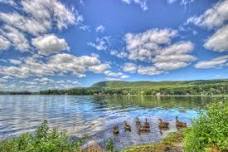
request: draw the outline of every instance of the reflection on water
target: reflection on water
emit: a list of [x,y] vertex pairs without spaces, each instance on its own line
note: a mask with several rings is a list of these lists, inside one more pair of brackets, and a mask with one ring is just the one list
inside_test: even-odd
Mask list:
[[[130,96],[121,97],[121,96],[104,97],[84,96],[25,96],[0,96],[0,137],[1,139],[27,132],[33,131],[45,118],[49,122],[51,127],[56,127],[62,130],[66,130],[69,134],[79,136],[89,135],[94,139],[98,141],[111,137],[118,143],[119,147],[125,147],[132,144],[145,143],[149,141],[158,141],[166,132],[161,135],[157,129],[158,118],[161,118],[171,123],[171,128],[169,131],[175,130],[174,124],[175,117],[178,116],[180,120],[187,122],[190,125],[192,118],[196,117],[198,113],[208,102],[212,101],[212,98],[188,97],[162,97],[158,98],[154,97]],[[136,135],[136,131],[133,130],[131,133],[122,133],[117,137],[113,137],[112,132],[111,129],[113,125],[119,124],[120,128],[123,127],[122,123],[125,119],[134,127],[134,117],[139,117],[143,120],[147,117],[153,129],[152,129],[151,133],[143,135]]]

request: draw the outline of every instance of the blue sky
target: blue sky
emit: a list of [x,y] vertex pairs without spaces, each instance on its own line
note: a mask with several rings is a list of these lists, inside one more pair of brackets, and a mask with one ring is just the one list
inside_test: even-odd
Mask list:
[[95,82],[107,80],[124,80],[128,81],[147,80],[155,81],[172,80],[220,79],[228,77],[228,0],[221,1],[215,0],[139,0],[35,0],[20,0],[16,1],[10,0],[0,0],[0,90],[38,90],[50,88],[66,88],[80,86],[89,86]]

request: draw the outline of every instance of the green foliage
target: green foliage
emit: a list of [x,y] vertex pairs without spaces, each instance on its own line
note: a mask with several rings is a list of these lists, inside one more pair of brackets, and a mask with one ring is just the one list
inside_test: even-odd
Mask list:
[[114,152],[114,144],[112,139],[108,139],[105,146],[106,146],[106,150],[109,152]]
[[4,140],[0,142],[0,151],[3,152],[75,152],[79,151],[80,145],[82,144],[82,140],[74,141],[70,141],[68,136],[64,133],[60,132],[56,129],[49,129],[47,120],[46,122],[45,120],[41,125],[42,126],[38,127],[34,134],[31,134],[27,133],[15,138],[9,139]]
[[201,114],[201,115],[198,119],[193,122],[192,127],[187,130],[185,136],[184,143],[186,152],[204,152],[213,147],[215,147],[220,150],[223,151],[228,151],[228,103],[213,103],[208,107],[208,111]]
[[156,94],[165,95],[219,95],[228,94],[228,80],[204,80],[200,81],[167,81],[161,82],[139,81],[134,82],[116,81],[110,81],[100,82],[95,84],[91,87],[85,88],[76,88],[65,90],[51,90],[41,91],[40,94],[58,94],[81,95],[158,95]]

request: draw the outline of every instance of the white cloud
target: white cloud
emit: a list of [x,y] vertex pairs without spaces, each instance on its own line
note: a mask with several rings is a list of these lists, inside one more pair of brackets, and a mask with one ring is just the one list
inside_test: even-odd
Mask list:
[[1,66],[0,69],[0,74],[7,76],[11,76],[21,78],[26,78],[34,76],[36,77],[53,76],[61,75],[70,74],[74,75],[78,77],[84,77],[86,72],[89,71],[97,73],[102,73],[109,68],[109,65],[101,63],[101,61],[95,56],[82,56],[78,57],[70,54],[62,53],[63,54],[58,54],[51,56],[45,63],[41,57],[29,57],[25,59],[23,63],[17,66]]
[[145,75],[157,75],[163,73],[163,71],[158,70],[156,67],[152,66],[140,66],[142,65],[138,66],[138,71],[136,71],[140,74]]
[[5,50],[9,48],[10,46],[10,42],[4,37],[0,35],[0,50]]
[[137,72],[137,65],[133,63],[125,63],[123,67],[123,70],[124,72],[135,73]]
[[[216,3],[213,7],[205,11],[202,15],[198,16],[194,16],[190,18],[187,20],[187,24],[192,23],[198,26],[203,27],[210,29],[215,29],[216,31],[213,35],[208,38],[204,44],[204,47],[210,50],[218,52],[223,52],[228,51],[228,27],[227,23],[228,19],[228,0],[223,0],[225,1],[220,1]],[[227,57],[221,56],[223,57],[218,57],[208,61],[201,61],[196,64],[195,67],[205,69],[210,68],[221,67],[225,65],[227,61]]]
[[16,5],[16,2],[12,0],[0,0],[0,3],[6,4],[14,6]]
[[65,50],[69,50],[69,47],[65,40],[61,38],[59,38],[55,35],[54,34],[50,34],[48,35],[40,36],[36,38],[32,39],[32,43],[36,48],[37,49],[39,54],[46,55],[47,55],[60,52]]
[[130,76],[126,75],[121,72],[113,72],[109,70],[108,70],[103,73],[109,78],[106,79],[125,79],[129,77]]
[[127,4],[132,4],[133,3],[138,5],[142,8],[141,9],[145,11],[148,10],[147,1],[148,0],[123,0],[121,1]]
[[[168,71],[174,70],[188,66],[191,63],[197,59],[190,54],[194,47],[193,43],[189,41],[182,41],[171,44],[171,39],[177,35],[177,31],[169,29],[152,29],[141,33],[136,34],[130,33],[126,34],[125,37],[126,46],[127,58],[135,62],[138,61],[137,66],[133,63],[129,64],[125,64],[123,67],[124,71],[135,72],[142,74],[154,75],[162,73]],[[114,52],[114,55],[119,54],[119,53]],[[146,64],[151,64],[148,66],[143,66]],[[145,64],[141,64],[141,62],[144,63]]]
[[110,68],[110,65],[108,64],[101,64],[99,65],[91,66],[90,65],[89,70],[95,73],[102,73],[109,68]]
[[11,59],[8,61],[12,64],[16,65],[20,65],[22,62],[22,61],[15,59]]
[[42,33],[44,33],[48,31],[49,28],[50,30],[51,24],[49,22],[44,20],[43,22],[35,20],[34,18],[30,18],[26,17],[14,12],[15,13],[0,13],[0,20],[6,23],[6,24],[14,27],[21,30],[21,31],[31,33],[29,34],[36,35]]
[[13,46],[18,50],[22,52],[25,52],[29,50],[30,46],[28,41],[24,34],[15,28],[12,27],[7,25],[2,28],[2,30],[0,30],[1,34],[9,40],[12,46]]
[[222,0],[224,1],[219,1],[214,7],[207,10],[201,15],[199,16],[194,16],[188,19],[187,22],[188,23],[192,23],[198,26],[206,27],[210,29],[213,28],[219,27],[223,25],[228,19],[228,0]]
[[95,31],[98,32],[103,33],[105,31],[105,27],[102,25],[100,25],[96,27]]
[[105,37],[99,38],[100,37],[96,38],[96,42],[95,43],[91,42],[88,42],[88,45],[95,48],[95,49],[100,50],[107,50],[109,46],[110,42],[110,37],[106,36]]
[[168,0],[166,1],[170,4],[177,2],[181,4],[179,5],[184,5],[185,6],[194,2],[196,0]]
[[[10,42],[10,46],[12,46],[18,50],[22,52],[28,51],[32,51],[30,44],[30,40],[33,39],[34,41],[34,36],[38,37],[42,35],[42,36],[54,30],[61,30],[67,28],[72,25],[83,20],[82,16],[75,12],[73,8],[68,8],[61,3],[60,1],[56,0],[20,0],[22,1],[15,2],[14,5],[10,5],[15,8],[16,8],[14,12],[0,12],[0,22],[2,23],[0,26],[1,27],[0,34],[4,36]],[[5,45],[5,46],[1,48],[9,49],[9,44],[3,43],[2,39],[0,39],[1,43]],[[2,0],[3,4],[6,2]],[[66,40],[61,39],[62,42]],[[42,47],[47,47],[46,45]],[[42,51],[44,50],[39,50]]]
[[122,59],[127,57],[128,56],[127,52],[114,50],[111,50],[110,54],[119,58],[123,58]]
[[226,25],[216,31],[205,43],[204,46],[205,48],[213,50],[219,52],[223,52],[228,51],[228,25]]
[[224,55],[226,56],[219,57],[206,61],[201,61],[196,64],[195,67],[199,69],[205,69],[216,68],[226,66],[228,66],[228,55]]
[[37,20],[39,20],[42,24],[42,21],[49,21],[50,23],[51,24],[61,30],[61,29],[69,27],[67,26],[73,24],[74,24],[76,20],[76,18],[73,12],[73,9],[71,9],[71,10],[65,7],[60,1],[56,0],[32,0],[34,1],[27,0],[23,0],[21,3],[22,6],[24,11],[31,15]]
[[152,29],[141,33],[136,34],[130,33],[129,33],[125,35],[126,49],[127,49],[129,53],[129,57],[128,58],[132,60],[137,60],[151,62],[152,57],[157,54],[157,50],[159,49],[159,45],[166,44],[170,43],[171,39],[171,38],[175,36],[177,32],[175,30],[167,29],[161,29],[163,30],[157,29]]

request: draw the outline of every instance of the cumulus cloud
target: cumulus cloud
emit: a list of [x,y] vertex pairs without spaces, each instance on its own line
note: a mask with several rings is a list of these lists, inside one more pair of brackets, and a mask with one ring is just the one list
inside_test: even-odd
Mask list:
[[36,48],[37,49],[39,54],[46,55],[47,55],[60,52],[60,51],[69,50],[69,47],[65,40],[66,39],[59,38],[55,35],[54,34],[50,34],[48,35],[40,36],[36,38],[32,39],[32,43]]
[[[193,43],[189,41],[183,41],[177,42],[172,44],[171,42],[173,37],[177,36],[177,31],[169,29],[152,29],[141,33],[129,33],[125,35],[126,49],[128,59],[134,61],[134,62],[139,61],[136,65],[132,63],[128,63],[123,66],[123,70],[127,72],[136,72],[141,74],[154,75],[162,73],[168,71],[174,70],[188,66],[191,63],[197,59],[190,54],[194,47]],[[151,64],[148,66],[143,66],[146,64]]]
[[16,2],[12,0],[0,0],[0,3],[6,4],[14,6],[16,5]]
[[5,50],[9,48],[10,46],[10,42],[4,37],[0,35],[0,50]]
[[126,72],[132,73],[136,73],[137,69],[137,65],[133,63],[125,63],[123,67],[123,71]]
[[205,69],[216,68],[221,67],[228,66],[228,55],[224,55],[226,56],[219,57],[209,60],[205,61],[201,61],[196,64],[195,67],[199,69]]
[[110,42],[110,37],[106,36],[100,38],[99,37],[95,39],[97,40],[94,42],[88,42],[88,45],[100,51],[101,50],[107,50],[109,46]]
[[[68,8],[63,5],[60,1],[56,0],[22,0],[14,3],[14,5],[10,5],[14,8],[16,8],[14,12],[0,12],[0,22],[2,23],[0,26],[1,27],[0,34],[7,38],[10,43],[3,48],[9,48],[9,46],[12,46],[19,51],[24,52],[30,50],[34,50],[30,46],[30,40],[35,37],[42,36],[54,30],[61,30],[66,28],[69,26],[79,22],[81,17],[75,12],[73,8]],[[6,44],[6,40],[4,40],[5,44]],[[2,40],[0,38],[1,42],[2,44]]]
[[[17,29],[7,25],[3,27],[0,31],[0,32],[3,36],[7,38],[10,43],[10,45],[14,46],[16,49],[22,52],[25,52],[29,50],[30,46],[28,41],[24,34]],[[8,45],[7,49],[9,47]]]
[[125,79],[129,77],[129,76],[124,74],[121,72],[113,72],[109,70],[105,71],[104,74],[108,77],[106,79],[112,80],[116,80]]
[[105,27],[102,25],[100,25],[96,27],[95,31],[98,32],[103,33],[105,31]]
[[123,58],[122,59],[127,57],[128,56],[127,52],[123,51],[111,50],[110,54],[119,58]]
[[146,11],[147,9],[148,11],[147,0],[123,0],[121,1],[127,4],[136,4],[140,6],[142,10]]
[[153,66],[145,66],[139,65],[138,68],[137,72],[140,74],[145,75],[151,75],[152,76],[153,75],[157,75],[162,73],[165,71],[160,71],[160,70]]
[[43,61],[41,57],[28,57],[28,58],[24,60],[24,63],[14,66],[1,66],[0,69],[0,74],[7,76],[9,76],[21,78],[26,78],[34,76],[37,77],[52,76],[70,74],[74,75],[78,77],[84,77],[86,72],[89,71],[97,73],[101,73],[108,69],[109,65],[101,63],[101,62],[98,57],[94,56],[80,56],[80,57],[65,53],[60,53],[62,54],[57,54],[52,56],[45,62]]
[[209,29],[218,27],[224,24],[228,19],[228,0],[223,0],[225,1],[220,1],[211,8],[205,11],[202,15],[198,16],[194,16],[188,19],[187,22],[188,23],[192,23],[198,26],[206,27],[209,28]]
[[28,0],[22,0],[21,5],[22,5],[22,9],[27,13],[32,15],[34,18],[42,23],[42,21],[49,22],[51,25],[56,27],[61,30],[61,29],[66,28],[70,25],[75,23],[76,19],[75,15],[73,13],[73,9],[69,9],[64,6],[60,1],[56,0],[36,0],[32,1]]
[[140,33],[136,33],[138,34],[131,33],[127,33],[125,36],[126,48],[129,53],[128,59],[135,60],[146,61],[151,62],[153,55],[154,57],[157,53],[158,48],[159,50],[159,45],[166,44],[170,43],[171,39],[171,38],[175,36],[177,32],[175,30],[167,29],[162,29],[164,30],[158,29],[153,29]]
[[9,62],[12,64],[17,65],[19,65],[23,62],[21,60],[13,59],[9,59]]
[[223,52],[228,51],[228,25],[226,25],[216,31],[205,43],[204,46],[205,48],[219,52]]
[[[213,7],[205,11],[202,15],[198,16],[194,16],[192,17],[187,20],[187,24],[192,23],[198,26],[210,29],[214,29],[215,33],[208,38],[204,43],[204,47],[210,50],[218,52],[223,52],[228,51],[228,27],[227,23],[228,19],[228,0],[223,0],[225,1],[220,1],[216,3]],[[225,64],[226,60],[227,57],[222,56],[208,61],[203,61],[199,62],[194,66],[197,68],[214,68],[218,65],[219,66]]]

